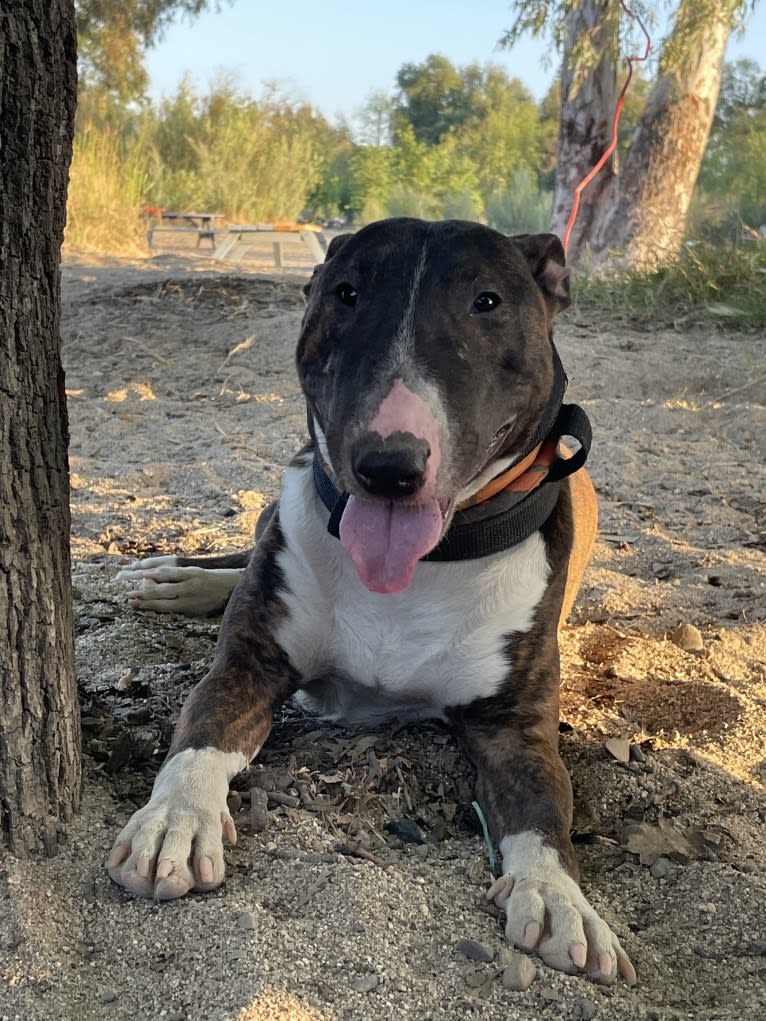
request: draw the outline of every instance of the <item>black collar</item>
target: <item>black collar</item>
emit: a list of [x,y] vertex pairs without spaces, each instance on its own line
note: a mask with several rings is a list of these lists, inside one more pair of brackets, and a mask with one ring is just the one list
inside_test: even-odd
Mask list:
[[[581,446],[570,458],[556,458],[543,482],[529,493],[508,494],[504,491],[478,507],[456,512],[447,533],[438,545],[422,559],[426,561],[455,561],[480,558],[509,549],[540,529],[554,509],[558,500],[561,480],[579,469],[587,459],[592,437],[590,422],[584,410],[577,405],[562,404],[567,379],[554,347],[554,385],[537,430],[528,447],[517,460],[521,459],[541,442],[553,440],[557,442],[563,436],[572,436]],[[321,500],[330,513],[328,532],[338,538],[340,521],[350,494],[338,491],[324,469],[319,454],[315,448],[313,464],[314,481]]]

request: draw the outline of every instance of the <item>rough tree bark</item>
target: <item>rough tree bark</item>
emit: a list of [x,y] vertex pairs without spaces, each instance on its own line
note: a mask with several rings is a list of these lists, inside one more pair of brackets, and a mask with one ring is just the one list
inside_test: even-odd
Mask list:
[[687,215],[712,123],[720,88],[723,59],[740,1],[722,0],[702,12],[698,0],[683,0],[679,7],[672,32],[664,47],[659,74],[622,164],[621,173],[605,194],[601,215],[593,228],[590,243],[595,253],[619,248],[631,265],[651,269],[674,260],[683,241]]
[[[570,261],[588,251],[596,262],[605,260],[612,252],[619,252],[629,264],[649,270],[675,260],[683,240],[687,214],[715,111],[726,44],[743,0],[681,0],[670,35],[663,46],[659,73],[618,174],[610,163],[583,193],[580,216],[568,250]],[[614,91],[610,91],[608,62],[614,68],[614,38],[615,0],[582,0],[567,18],[562,84],[580,62],[579,46],[586,30],[600,58],[587,72],[583,88],[563,102],[553,229],[562,232],[571,205],[573,185],[587,174],[604,150],[603,131],[614,110]]]
[[[561,110],[551,231],[563,237],[572,206],[575,190],[590,168],[596,164],[609,145],[612,115],[617,97],[616,64],[618,19],[610,0],[584,0],[567,12],[564,29],[564,57],[561,74]],[[614,174],[614,164],[612,158],[582,194],[580,208],[569,242],[569,253],[577,253],[588,241],[601,206],[601,196],[610,187]],[[598,56],[597,61],[584,76],[577,72],[578,57],[583,39]]]
[[0,409],[0,843],[19,855],[56,849],[61,825],[70,819],[80,800],[80,736],[74,668],[70,570],[66,411],[59,334],[59,255],[62,241],[76,93],[76,45],[73,0],[0,0]]

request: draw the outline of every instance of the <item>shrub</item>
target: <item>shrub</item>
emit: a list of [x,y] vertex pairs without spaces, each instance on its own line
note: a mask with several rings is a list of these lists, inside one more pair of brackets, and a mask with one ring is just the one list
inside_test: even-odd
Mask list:
[[114,130],[88,125],[77,133],[74,143],[68,195],[65,241],[69,245],[106,252],[137,254],[146,252],[146,226],[139,214],[144,201],[148,180],[148,161],[138,144],[130,146],[123,142]]

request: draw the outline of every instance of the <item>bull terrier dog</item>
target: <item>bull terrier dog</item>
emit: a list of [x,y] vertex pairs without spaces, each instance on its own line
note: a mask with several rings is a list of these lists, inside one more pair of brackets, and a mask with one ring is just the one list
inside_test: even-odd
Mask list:
[[[138,895],[167,899],[214,888],[225,879],[223,841],[237,838],[226,800],[230,780],[258,754],[269,733],[275,708],[291,695],[333,722],[378,721],[388,714],[410,720],[434,717],[450,723],[477,769],[476,797],[502,858],[502,874],[487,893],[505,910],[507,939],[555,968],[609,983],[619,974],[632,985],[637,975],[619,940],[581,892],[571,838],[572,787],[558,750],[560,665],[557,633],[578,589],[596,533],[597,499],[583,467],[591,437],[582,409],[562,403],[567,380],[552,337],[552,319],[570,303],[569,274],[560,240],[551,234],[508,237],[477,223],[396,218],[335,238],[305,289],[307,303],[297,347],[297,368],[308,411],[310,441],[286,469],[278,502],[264,514],[253,553],[202,561],[163,556],[137,562],[122,575],[136,584],[130,600],[148,610],[205,614],[226,606],[212,668],[187,699],[148,804],[135,813],[118,837],[106,864],[112,880]],[[563,435],[579,441],[574,455],[559,442]]]

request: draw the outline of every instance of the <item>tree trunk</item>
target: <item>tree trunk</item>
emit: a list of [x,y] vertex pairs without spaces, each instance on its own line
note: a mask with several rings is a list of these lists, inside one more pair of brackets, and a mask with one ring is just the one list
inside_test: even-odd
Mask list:
[[[616,99],[616,41],[618,22],[611,0],[584,0],[567,13],[561,77],[561,106],[556,175],[551,228],[554,233],[563,236],[574,200],[576,188],[608,147],[611,135],[611,121]],[[613,160],[610,159],[599,174],[582,193],[579,212],[569,241],[568,254],[573,259],[587,242],[600,211],[601,195],[609,189],[614,173]],[[577,67],[583,43],[599,54],[598,62],[584,74],[578,72]]]
[[62,241],[76,93],[76,48],[73,0],[0,0],[0,413],[0,843],[19,855],[56,848],[60,829],[78,807],[80,788],[80,735],[74,667],[70,567],[66,408],[60,354],[59,254]]
[[712,123],[720,87],[722,63],[738,4],[725,0],[701,13],[698,0],[684,0],[679,8],[673,30],[665,44],[660,73],[627,152],[615,189],[594,225],[589,243],[597,254],[615,248],[624,253],[629,263],[640,268],[651,269],[675,260],[684,238],[687,214]]

